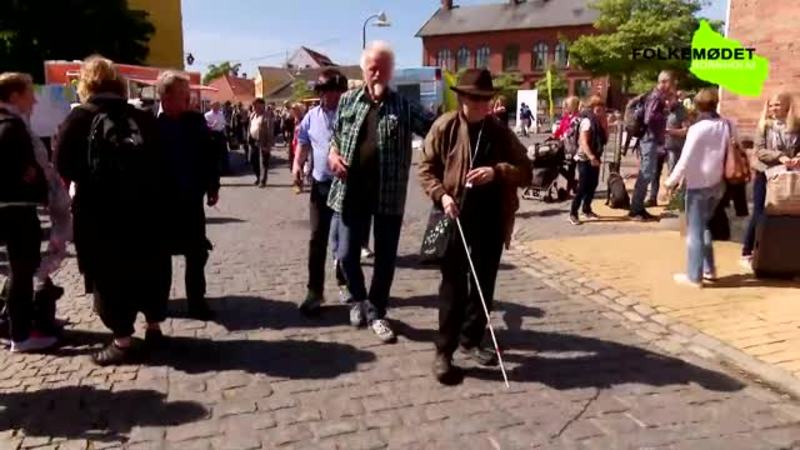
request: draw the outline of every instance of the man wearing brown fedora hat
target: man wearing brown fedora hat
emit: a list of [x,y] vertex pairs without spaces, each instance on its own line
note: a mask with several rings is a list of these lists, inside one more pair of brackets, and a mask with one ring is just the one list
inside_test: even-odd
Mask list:
[[[327,164],[327,160],[335,125],[336,113],[341,95],[347,90],[348,80],[341,72],[335,69],[326,69],[319,76],[314,88],[320,99],[320,105],[309,110],[299,125],[297,139],[298,143],[292,170],[295,180],[299,185],[303,176],[303,166],[310,155],[312,168],[310,194],[309,216],[311,229],[308,257],[308,281],[306,298],[300,307],[301,312],[307,315],[316,314],[324,300],[324,286],[326,254],[332,219],[334,211],[326,204],[333,179],[333,175]],[[342,294],[346,294],[346,282],[339,263],[336,267],[337,280]],[[344,295],[345,300],[349,297]]]
[[[487,309],[491,311],[496,277],[504,245],[508,247],[513,229],[514,215],[519,205],[516,188],[530,184],[532,171],[525,149],[514,134],[491,114],[491,101],[496,93],[489,70],[469,69],[463,73],[453,90],[458,94],[459,108],[440,117],[433,125],[425,140],[422,160],[419,167],[419,179],[424,190],[434,203],[434,207],[452,219],[459,218],[467,248],[456,230],[447,238],[446,249],[440,262],[442,277],[439,293],[439,332],[436,341],[437,349],[433,373],[439,381],[446,384],[460,382],[461,372],[452,365],[452,357],[459,344],[464,355],[482,365],[496,365],[498,361],[494,352],[481,348],[487,321],[479,289],[482,290]],[[474,264],[477,280],[472,276],[467,251]]]

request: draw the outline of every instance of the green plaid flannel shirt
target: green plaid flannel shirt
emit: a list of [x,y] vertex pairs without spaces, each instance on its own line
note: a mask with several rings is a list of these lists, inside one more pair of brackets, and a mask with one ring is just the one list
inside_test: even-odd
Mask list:
[[[378,125],[378,137],[377,150],[379,170],[379,187],[377,209],[374,213],[385,215],[403,215],[405,207],[407,187],[412,157],[412,133],[425,137],[435,118],[417,105],[391,90],[380,104],[377,115]],[[349,166],[354,162],[359,142],[359,135],[372,102],[365,88],[347,92],[341,97],[336,117],[335,131],[332,142]],[[327,203],[334,211],[341,213],[348,207],[348,183],[337,178],[333,182]]]

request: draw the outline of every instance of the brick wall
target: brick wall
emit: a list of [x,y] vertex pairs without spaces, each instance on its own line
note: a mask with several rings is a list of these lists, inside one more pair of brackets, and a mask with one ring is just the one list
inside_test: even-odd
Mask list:
[[738,40],[746,47],[754,47],[759,55],[766,57],[770,62],[770,71],[760,98],[741,97],[723,90],[721,105],[722,114],[735,119],[743,135],[751,135],[754,131],[764,103],[771,95],[783,90],[800,92],[800,35],[800,27],[797,22],[800,17],[800,2],[793,0],[731,0],[731,7],[729,37]]

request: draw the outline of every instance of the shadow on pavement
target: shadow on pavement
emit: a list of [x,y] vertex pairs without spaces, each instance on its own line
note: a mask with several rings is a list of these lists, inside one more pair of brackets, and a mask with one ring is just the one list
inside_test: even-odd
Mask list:
[[[590,387],[607,388],[616,385],[631,383],[661,386],[697,384],[708,390],[729,392],[741,390],[744,386],[741,382],[724,374],[688,363],[682,360],[657,353],[638,347],[600,339],[555,332],[549,332],[498,330],[498,337],[501,347],[525,352],[504,353],[504,359],[509,363],[518,365],[508,373],[511,381],[541,383],[559,390]],[[481,379],[502,381],[501,371],[481,368],[469,369],[466,375]]]
[[[720,391],[737,391],[745,386],[737,380],[726,375],[638,347],[601,339],[557,332],[540,332],[521,329],[522,317],[543,317],[547,312],[535,307],[529,307],[508,302],[496,301],[495,311],[501,313],[508,329],[496,329],[499,344],[504,350],[504,359],[508,365],[514,367],[509,373],[510,380],[515,382],[540,383],[559,390],[590,387],[602,388],[629,383],[638,383],[654,386],[685,385],[695,383],[709,390]],[[395,321],[397,333],[416,342],[434,342],[436,330],[415,328],[407,324]],[[471,367],[466,371],[466,375],[481,379],[502,382],[501,372],[497,369]],[[437,300],[435,296],[413,298],[394,303],[394,307],[411,306],[436,307]],[[486,342],[487,348],[493,348],[487,333]]]
[[[319,317],[307,318],[301,315],[298,309],[298,304],[291,302],[273,300],[252,296],[228,296],[217,298],[209,298],[208,302],[211,308],[216,314],[214,322],[224,327],[230,332],[263,329],[280,330],[294,328],[313,328],[330,327],[349,324],[349,310],[344,305],[324,306]],[[185,299],[169,301],[170,318],[186,318],[187,303]]]
[[[439,270],[440,264],[424,261],[421,255],[412,253],[413,254],[398,255],[396,262],[396,268],[401,269],[428,270]],[[502,262],[499,264],[499,270],[510,270],[515,269],[515,266]]]
[[247,221],[238,218],[224,217],[206,217],[206,224],[211,225],[220,225],[234,223],[243,223]]
[[98,390],[89,386],[76,386],[17,393],[4,393],[0,401],[0,431],[14,429],[23,431],[25,436],[43,436],[111,442],[123,441],[135,426],[173,426],[195,421],[208,415],[208,411],[199,403],[187,401],[166,402],[166,395],[152,390],[126,390],[113,392],[105,390]]
[[567,213],[569,211],[566,209],[546,209],[539,211],[530,211],[520,212],[516,214],[516,217],[520,219],[527,219],[535,217],[552,217],[562,215]]
[[751,274],[737,274],[719,278],[716,282],[707,284],[706,287],[710,289],[728,288],[751,287],[789,288],[800,288],[800,280],[794,279],[760,279]]
[[[218,340],[198,338],[166,336],[164,347],[148,352],[136,342],[139,354],[133,364],[149,366],[165,366],[191,374],[227,371],[242,371],[253,374],[260,374],[289,379],[328,379],[356,371],[360,364],[375,361],[375,354],[347,344],[309,340],[294,340],[288,339],[273,341],[238,339]],[[110,334],[79,330],[69,330],[69,341],[75,346],[71,349],[61,349],[52,353],[61,356],[75,355],[89,352],[97,348],[94,344],[109,341]],[[82,342],[85,347],[77,347]]]

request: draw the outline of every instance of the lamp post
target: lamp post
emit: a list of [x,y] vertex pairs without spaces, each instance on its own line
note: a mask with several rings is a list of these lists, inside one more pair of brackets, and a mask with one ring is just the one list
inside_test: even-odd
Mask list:
[[366,48],[366,29],[369,22],[373,19],[378,19],[374,26],[381,27],[388,27],[392,25],[388,20],[387,15],[383,12],[379,12],[381,13],[370,16],[364,21],[362,29],[362,49]]

